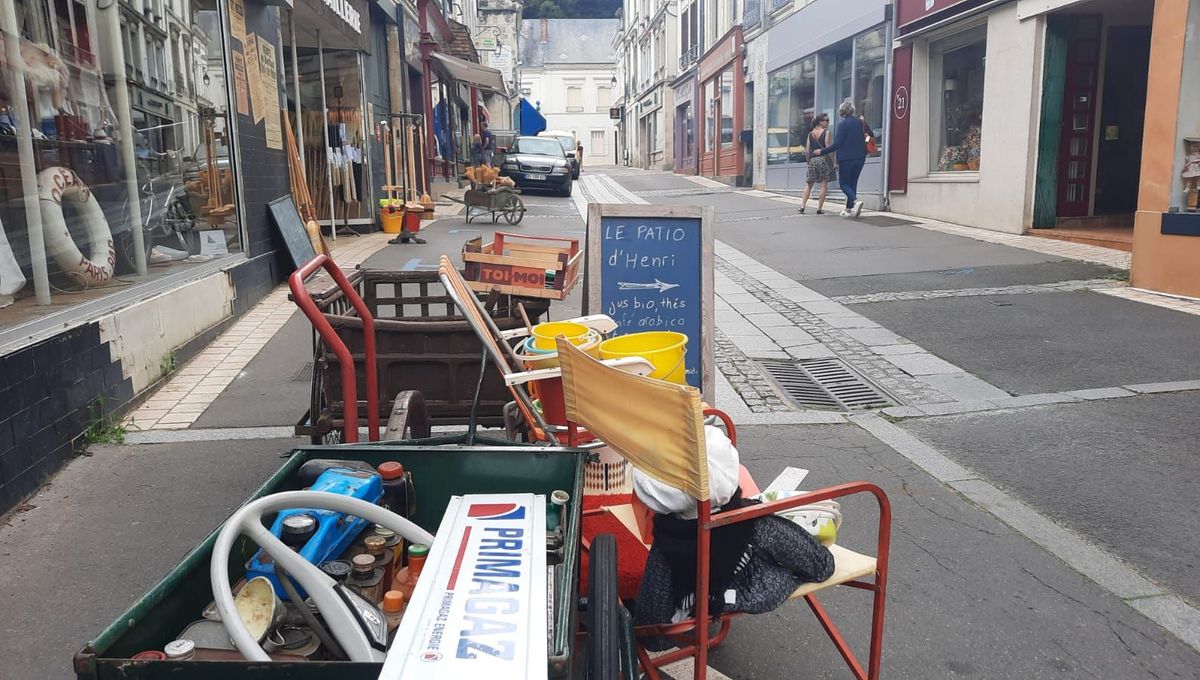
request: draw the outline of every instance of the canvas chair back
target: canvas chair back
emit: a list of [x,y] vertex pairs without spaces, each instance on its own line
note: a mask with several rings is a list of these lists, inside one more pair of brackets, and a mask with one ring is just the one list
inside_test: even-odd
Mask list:
[[709,500],[709,484],[700,393],[696,388],[632,374],[605,365],[581,351],[564,338],[558,337],[557,343],[568,422],[582,427],[619,453],[642,472],[666,485],[682,490],[698,501]]

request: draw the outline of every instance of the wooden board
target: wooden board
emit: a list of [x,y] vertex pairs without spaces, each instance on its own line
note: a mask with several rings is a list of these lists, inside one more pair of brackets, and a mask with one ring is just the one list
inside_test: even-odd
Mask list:
[[585,314],[604,313],[618,323],[617,335],[643,331],[666,330],[681,332],[688,336],[686,362],[688,383],[701,389],[705,400],[714,404],[715,396],[714,342],[713,207],[593,203],[589,205],[587,231],[587,264],[585,270]]
[[278,198],[268,204],[269,210],[283,241],[291,262],[295,270],[317,256],[291,195]]

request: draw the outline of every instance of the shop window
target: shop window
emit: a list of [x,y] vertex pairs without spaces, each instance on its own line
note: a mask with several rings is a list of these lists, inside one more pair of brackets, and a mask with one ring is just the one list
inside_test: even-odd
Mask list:
[[790,79],[789,158],[790,162],[801,162],[805,160],[808,134],[811,129],[815,114],[816,74],[816,57],[810,57],[793,64],[790,70]]
[[732,148],[735,135],[734,126],[734,104],[732,98],[733,76],[732,70],[727,69],[721,75],[720,80],[721,148]]
[[[887,46],[885,28],[882,27],[858,36],[854,39],[854,100],[858,114],[863,118],[877,141],[879,150],[883,148],[884,116],[887,108],[888,100],[885,88],[885,62]],[[872,157],[880,155],[878,150]]]
[[851,70],[853,45],[850,40],[838,43],[817,55],[818,67],[820,73],[817,92],[817,109],[830,117],[830,134],[836,134],[836,129],[842,122],[838,112],[842,103],[847,100],[853,100],[853,75]]
[[941,101],[932,103],[931,169],[943,172],[978,170],[981,156],[981,136],[986,44],[986,25],[931,44],[930,49],[931,92]]
[[606,155],[606,142],[604,130],[591,130],[590,146],[588,150],[589,155],[598,156]]
[[767,137],[767,165],[785,164],[789,159],[789,69],[784,69],[770,74],[768,80]]
[[712,153],[714,149],[714,143],[716,124],[716,107],[717,101],[715,97],[715,79],[707,81],[704,85],[704,95],[703,104],[705,124],[704,131],[704,148],[706,153]]
[[[18,41],[22,59],[0,85],[0,214],[0,308],[0,328],[41,316],[36,299],[89,301],[167,273],[240,251],[242,239],[234,193],[235,183],[227,121],[229,101],[222,40],[207,38],[180,55],[158,35],[220,36],[227,31],[217,0],[193,1],[185,12],[170,15],[122,12],[118,5],[70,0],[27,0],[13,3],[19,33],[5,38]],[[170,87],[170,69],[206,81],[203,92]],[[131,110],[115,111],[118,87],[126,92]],[[103,41],[110,19],[117,40]],[[74,298],[60,298],[59,292],[78,293]],[[124,278],[146,273],[149,279]],[[19,141],[31,135],[31,146]],[[12,92],[13,80],[22,86]]]

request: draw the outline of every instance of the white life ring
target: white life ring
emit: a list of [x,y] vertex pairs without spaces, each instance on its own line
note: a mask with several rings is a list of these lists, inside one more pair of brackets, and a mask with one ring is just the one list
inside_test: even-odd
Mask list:
[[[110,228],[99,204],[91,192],[71,169],[60,167],[50,167],[38,173],[39,195],[46,252],[53,256],[60,269],[64,272],[77,275],[89,284],[102,284],[113,276],[116,260],[116,252]],[[91,245],[91,258],[85,257],[72,238],[67,228],[62,205],[67,199],[79,204],[79,215],[84,220]]]

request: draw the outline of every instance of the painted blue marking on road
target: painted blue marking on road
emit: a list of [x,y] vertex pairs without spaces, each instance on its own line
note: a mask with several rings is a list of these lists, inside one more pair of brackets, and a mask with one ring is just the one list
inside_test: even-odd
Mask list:
[[414,271],[420,266],[421,262],[421,258],[417,257],[418,258],[412,258],[401,267],[401,271]]

